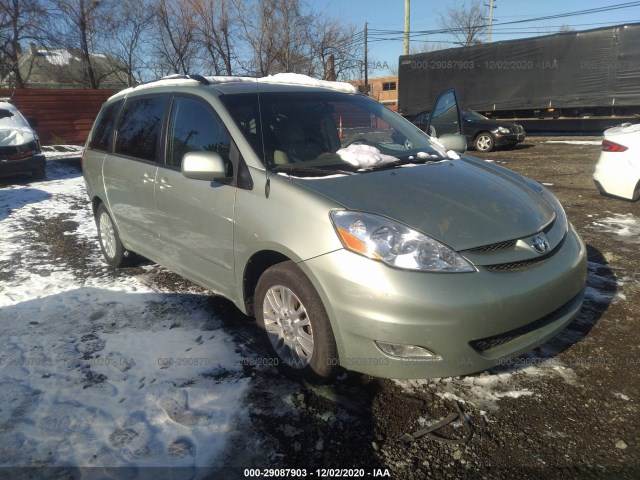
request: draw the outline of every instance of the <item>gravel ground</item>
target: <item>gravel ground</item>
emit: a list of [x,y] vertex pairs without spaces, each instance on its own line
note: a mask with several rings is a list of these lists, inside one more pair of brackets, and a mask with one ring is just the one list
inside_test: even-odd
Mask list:
[[[211,295],[208,307],[214,317],[221,319],[246,356],[245,374],[251,377],[251,387],[243,402],[248,414],[228,436],[228,447],[219,466],[242,468],[229,470],[227,478],[243,478],[243,468],[306,468],[308,476],[319,476],[325,468],[355,469],[353,477],[388,473],[389,478],[640,478],[638,446],[640,388],[637,381],[640,364],[638,317],[640,303],[639,204],[600,196],[590,178],[599,155],[598,144],[547,143],[551,138],[533,136],[513,150],[478,155],[544,183],[559,198],[589,249],[589,295],[579,316],[562,334],[533,352],[497,369],[466,377],[413,381],[391,381],[346,372],[333,384],[321,387],[291,382],[267,365],[251,319],[243,316],[230,302]],[[43,244],[43,252],[72,266],[78,276],[95,274],[91,264],[82,260],[95,246],[73,236],[74,227],[64,215],[54,218],[33,218],[33,242]],[[153,270],[152,279],[159,287],[181,293],[199,288],[159,267]],[[432,436],[424,436],[409,444],[399,441],[400,437],[435,423],[460,409],[462,416]],[[116,276],[142,276],[143,269],[134,266],[111,273]],[[0,282],[11,277],[12,265],[0,265]],[[11,262],[21,263],[20,252],[16,252]],[[78,206],[87,208],[85,199],[78,199]],[[28,181],[14,178],[8,182]]]

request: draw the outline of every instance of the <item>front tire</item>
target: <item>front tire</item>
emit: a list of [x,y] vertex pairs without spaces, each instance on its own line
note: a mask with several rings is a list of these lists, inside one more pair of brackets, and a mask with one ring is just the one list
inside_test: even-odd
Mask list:
[[488,132],[482,132],[474,139],[474,145],[477,151],[484,152],[489,152],[493,150],[495,146],[495,140],[492,134]]
[[113,268],[117,268],[123,266],[127,263],[128,253],[121,242],[115,225],[110,214],[104,204],[100,204],[96,212],[96,217],[95,217],[99,241],[103,255],[108,265]]
[[286,375],[297,379],[304,378],[314,381],[327,381],[335,374],[338,363],[337,348],[327,313],[317,292],[305,274],[291,260],[273,266],[266,270],[259,279],[256,289],[255,303],[257,323],[262,331],[269,352],[278,363],[278,367]]

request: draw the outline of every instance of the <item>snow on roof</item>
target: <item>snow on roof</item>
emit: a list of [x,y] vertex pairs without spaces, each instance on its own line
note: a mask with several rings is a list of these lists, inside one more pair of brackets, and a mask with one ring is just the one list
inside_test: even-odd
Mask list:
[[[237,76],[209,76],[204,78],[212,84],[235,83],[244,82],[251,83],[291,85],[297,85],[326,88],[347,93],[357,93],[357,89],[353,86],[344,82],[336,82],[316,79],[305,75],[290,73],[281,73],[260,78]],[[165,86],[195,86],[201,83],[194,79],[174,75],[161,78],[161,79],[133,87],[128,88],[115,94],[110,98],[119,98],[133,91],[138,91],[142,89],[150,89]]]
[[79,61],[79,59],[73,56],[69,51],[62,49],[54,49],[50,50],[38,50],[38,54],[39,54],[45,57],[49,63],[60,66],[68,65],[72,59]]

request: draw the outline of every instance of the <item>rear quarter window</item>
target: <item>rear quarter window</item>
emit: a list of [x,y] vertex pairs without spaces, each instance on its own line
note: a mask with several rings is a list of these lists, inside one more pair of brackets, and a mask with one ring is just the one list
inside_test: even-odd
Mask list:
[[120,118],[116,139],[115,153],[150,161],[157,162],[158,149],[162,126],[169,97],[165,95],[154,96],[135,97],[127,100]]
[[89,143],[89,148],[102,151],[108,151],[112,137],[115,124],[120,110],[122,106],[123,101],[119,101],[105,106],[100,112],[96,120],[96,124]]

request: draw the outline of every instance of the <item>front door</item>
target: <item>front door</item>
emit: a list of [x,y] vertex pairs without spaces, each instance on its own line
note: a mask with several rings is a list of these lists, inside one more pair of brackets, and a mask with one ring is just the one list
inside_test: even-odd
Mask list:
[[216,182],[188,179],[180,171],[183,154],[193,151],[211,151],[219,153],[232,169],[229,157],[231,141],[229,133],[211,107],[205,102],[195,97],[175,96],[172,102],[167,139],[166,163],[158,169],[156,185],[156,206],[158,233],[162,244],[161,261],[176,272],[228,296],[234,293],[234,263],[233,247],[234,207],[236,187]]

